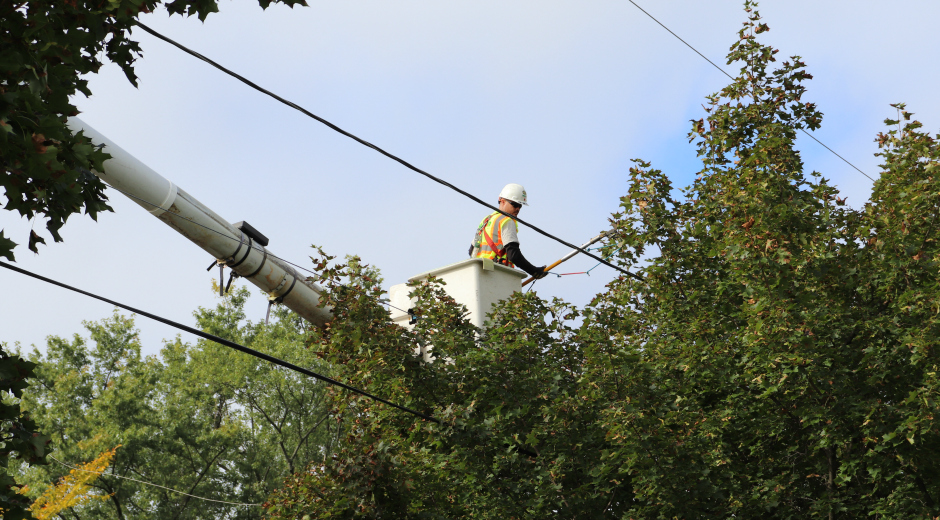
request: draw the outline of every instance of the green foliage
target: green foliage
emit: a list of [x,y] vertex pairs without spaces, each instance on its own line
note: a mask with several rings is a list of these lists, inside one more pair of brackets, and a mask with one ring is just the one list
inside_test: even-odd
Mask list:
[[[324,270],[335,321],[311,336],[340,379],[442,420],[441,426],[348,394],[334,393],[333,405],[348,424],[346,440],[328,464],[317,464],[291,478],[269,501],[270,518],[863,518],[934,518],[940,515],[940,432],[937,421],[940,245],[935,234],[940,202],[940,136],[925,135],[901,104],[891,130],[879,136],[884,168],[868,205],[854,211],[818,173],[806,175],[794,144],[797,128],[819,128],[822,113],[803,99],[808,76],[799,57],[775,65],[775,51],[755,38],[768,29],[748,1],[748,19],[728,57],[743,66],[737,79],[709,99],[706,118],[693,122],[691,134],[703,163],[699,178],[677,199],[666,175],[640,160],[630,171],[628,192],[614,217],[607,252],[646,281],[620,277],[583,310],[520,293],[496,306],[488,329],[477,331],[461,318],[464,310],[434,284],[415,287],[420,318],[413,332],[392,325],[365,284],[342,284],[344,266]],[[424,364],[414,351],[431,348],[437,361]]]
[[[60,229],[71,215],[83,211],[95,220],[99,211],[110,211],[102,182],[87,170],[103,171],[102,162],[108,157],[82,134],[73,135],[65,124],[67,117],[79,114],[69,99],[79,93],[90,96],[87,75],[98,72],[105,59],[120,66],[131,83],[137,85],[133,64],[143,50],[129,37],[139,15],[163,6],[171,14],[196,15],[203,21],[208,14],[218,11],[217,0],[172,0],[168,2],[153,0],[26,0],[0,2],[0,159],[0,182],[7,200],[5,208],[29,219],[39,217],[47,220],[46,228],[55,241],[61,241]],[[0,235],[0,257],[12,258],[14,244]],[[43,238],[31,232],[28,247],[34,251]],[[306,5],[305,0],[279,0],[286,5]],[[258,0],[262,7],[270,6],[271,0]]]
[[3,518],[10,520],[28,519],[33,517],[28,510],[31,501],[19,494],[20,485],[10,473],[10,464],[12,460],[28,466],[46,464],[45,456],[50,437],[40,434],[36,425],[29,415],[21,410],[20,400],[33,374],[36,365],[17,356],[8,354],[0,343],[0,512]]
[[[108,473],[91,484],[102,495],[109,495],[106,501],[92,501],[73,508],[80,518],[260,518],[262,508],[211,503],[108,475],[131,477],[214,500],[259,504],[289,474],[329,454],[338,430],[322,405],[325,385],[213,343],[184,344],[179,338],[166,343],[159,356],[143,357],[132,318],[116,315],[97,323],[86,323],[90,341],[76,335],[70,340],[50,336],[45,357],[34,351],[39,385],[24,394],[24,405],[56,442],[55,458],[72,465],[93,459],[101,451],[120,444]],[[285,311],[277,311],[271,325],[245,321],[244,306],[249,294],[244,288],[227,297],[214,309],[199,309],[195,314],[200,329],[321,371],[320,363],[305,353],[301,320]],[[25,472],[31,496],[37,496],[69,471],[66,467],[54,465]]]
[[[272,518],[401,518],[502,518],[595,515],[617,497],[626,498],[621,489],[612,495],[613,485],[598,486],[589,463],[576,455],[603,441],[604,434],[590,427],[600,419],[600,403],[584,401],[578,393],[584,360],[574,341],[578,335],[562,322],[577,318],[578,312],[559,301],[549,305],[532,295],[517,294],[492,316],[492,327],[479,332],[463,318],[467,309],[450,299],[437,284],[415,286],[419,319],[413,332],[389,323],[387,311],[375,302],[379,288],[347,279],[346,265],[325,268],[322,281],[333,287],[325,302],[333,308],[334,320],[323,330],[310,331],[314,346],[344,379],[394,402],[437,417],[443,424],[437,425],[349,393],[331,392],[336,416],[347,424],[348,435],[332,458],[292,477],[269,501],[268,515]],[[435,363],[424,363],[415,350],[428,351],[436,357]],[[546,313],[556,317],[548,327],[543,319]],[[538,458],[529,458],[527,451],[537,451]]]

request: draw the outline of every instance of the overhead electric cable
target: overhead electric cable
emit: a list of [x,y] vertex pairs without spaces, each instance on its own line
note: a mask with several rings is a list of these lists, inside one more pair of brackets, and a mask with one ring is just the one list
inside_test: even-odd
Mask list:
[[80,468],[61,461],[50,455],[48,457],[65,467],[78,471],[96,474],[108,477],[113,477],[128,480],[142,484],[167,490],[178,494],[205,501],[230,505],[260,507],[264,504],[250,503],[241,503],[211,499],[194,495],[161,485],[111,473],[99,472]]
[[291,363],[222,338],[188,326],[98,295],[42,276],[9,264],[5,262],[0,262],[0,266],[13,271],[116,306],[190,333],[205,339],[278,365],[364,396],[434,423],[441,424],[440,420],[434,418],[428,415],[394,403],[359,389]]
[[[731,75],[687,42],[632,0],[627,0],[638,9],[684,44],[693,51],[730,79],[735,80]],[[875,180],[870,176],[843,157],[837,153],[814,136],[805,130],[801,128],[799,130],[832,153],[837,157],[860,173],[874,182]]]
[[[340,387],[436,424],[443,424],[440,420],[428,415],[394,403],[364,391],[299,366],[228,340],[185,325],[104,297],[42,276],[4,262],[0,262],[0,266],[13,271],[36,279],[113,305],[190,333],[205,339],[300,373],[320,380],[332,385]],[[536,453],[518,446],[514,446],[518,452],[531,457],[538,457]]]
[[138,21],[136,25],[152,35],[209,64],[219,70],[235,78],[258,91],[267,95],[321,123],[335,131],[401,164],[407,168],[420,174],[478,203],[503,215],[513,219],[544,236],[576,250],[610,267],[636,279],[642,281],[641,277],[609,262],[579,247],[545,231],[519,218],[508,214],[496,207],[440,178],[433,175],[415,166],[401,158],[343,129],[296,104],[267,90],[199,53],[192,50],[157,32]]

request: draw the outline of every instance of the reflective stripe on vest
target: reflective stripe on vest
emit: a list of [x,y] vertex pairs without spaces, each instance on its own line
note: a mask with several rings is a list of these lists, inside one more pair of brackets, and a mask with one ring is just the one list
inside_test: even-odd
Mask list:
[[474,244],[476,251],[475,257],[485,258],[489,258],[500,264],[515,267],[506,257],[502,236],[501,227],[504,222],[511,219],[497,212],[494,212],[483,220],[479,226],[475,237]]

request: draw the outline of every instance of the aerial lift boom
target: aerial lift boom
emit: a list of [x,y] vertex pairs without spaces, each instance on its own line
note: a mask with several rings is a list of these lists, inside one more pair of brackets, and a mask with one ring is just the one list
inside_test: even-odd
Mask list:
[[311,323],[321,326],[331,319],[330,309],[318,306],[323,289],[266,249],[267,239],[244,222],[237,227],[221,217],[182,189],[150,168],[79,119],[69,118],[69,127],[74,132],[82,131],[96,144],[104,144],[104,150],[113,157],[104,163],[104,172],[93,172],[105,183],[119,191],[210,254],[220,265],[224,265],[268,294],[271,301],[283,304]]

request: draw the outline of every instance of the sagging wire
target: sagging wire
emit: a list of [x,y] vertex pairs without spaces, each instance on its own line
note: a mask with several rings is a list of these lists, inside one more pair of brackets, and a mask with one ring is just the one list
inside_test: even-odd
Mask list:
[[[554,275],[559,278],[565,276],[578,275],[583,274],[590,275],[590,272],[599,267],[603,263],[599,263],[586,271],[582,272],[560,273],[556,273],[550,272],[545,274],[550,275]],[[624,247],[624,244],[615,249],[605,256],[605,259],[609,259],[612,255]],[[528,293],[539,279],[534,279],[525,292]],[[589,248],[587,249],[591,250],[599,251],[604,248],[603,247]]]
[[[0,266],[15,272],[92,298],[146,317],[238,351],[322,381],[331,385],[336,386],[428,421],[440,425],[444,425],[442,421],[431,416],[392,402],[360,389],[302,367],[220,337],[171,320],[69,285],[31,272],[4,262],[0,262]],[[537,453],[518,446],[513,446],[518,452],[534,458],[539,457]]]
[[[627,0],[638,9],[685,45],[697,54],[704,59],[716,69],[733,81],[735,80],[731,75],[687,42],[632,0]],[[825,148],[830,152],[874,183],[875,179],[870,176],[829,147],[804,129],[800,128],[799,130]]]
[[247,354],[294,371],[320,380],[328,384],[337,386],[429,421],[439,424],[442,422],[428,415],[394,403],[326,376],[317,373],[310,370],[220,337],[168,319],[66,284],[31,272],[4,262],[0,262],[0,266],[18,273],[89,297],[146,317],[192,334],[205,339]]
[[189,497],[205,501],[230,505],[256,507],[262,507],[264,504],[256,503],[242,503],[218,500],[202,497],[157,484],[140,480],[133,478],[119,475],[112,473],[108,473],[89,470],[77,467],[61,461],[50,455],[47,456],[62,466],[69,468],[74,471],[78,471],[95,474],[103,476],[123,479],[154,487],[160,488],[166,490]]
[[[590,275],[590,272],[603,264],[599,263],[584,272],[560,273],[547,273],[550,274],[554,274],[558,277],[583,274]],[[612,251],[607,255],[603,258],[608,259],[614,254],[625,246],[623,244]],[[600,250],[604,247],[592,248],[595,250]]]
[[395,161],[409,169],[462,195],[490,209],[515,220],[542,235],[574,249],[642,282],[642,278],[597,256],[515,216],[506,213],[494,205],[490,204],[462,189],[413,165],[401,158],[359,137],[318,116],[298,105],[274,93],[263,88],[244,77],[224,67],[203,55],[190,49],[159,33],[138,21],[136,25],[152,35],[199,59],[256,90],[275,99],[284,104],[323,124],[333,130]]

